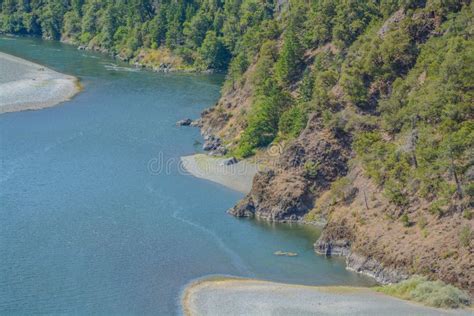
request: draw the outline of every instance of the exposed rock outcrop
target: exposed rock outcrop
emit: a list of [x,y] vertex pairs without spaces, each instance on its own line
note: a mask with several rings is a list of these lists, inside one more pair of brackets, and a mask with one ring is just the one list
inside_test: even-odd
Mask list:
[[180,120],[175,124],[178,126],[189,126],[191,125],[193,121],[191,119],[187,118],[185,119]]
[[307,127],[300,136],[286,148],[275,166],[259,173],[255,176],[251,193],[228,212],[236,216],[254,216],[272,221],[294,221],[301,220],[314,205],[314,198],[322,191],[328,188],[331,182],[347,173],[347,163],[349,156],[349,150],[350,138],[345,134],[321,128],[320,116],[314,115],[309,121]]
[[344,224],[340,225],[335,225],[332,223],[328,223],[326,227],[327,228],[322,235],[316,242],[314,245],[315,252],[322,255],[331,256],[348,256],[350,253],[350,249],[351,241],[355,239],[351,231]]
[[274,170],[268,170],[257,173],[253,181],[252,191],[245,199],[241,201],[233,208],[228,212],[233,215],[241,217],[249,217],[254,216],[271,221],[295,221],[301,219],[312,206],[312,198],[310,194],[306,179],[295,173],[278,172],[277,174]]
[[368,257],[351,252],[346,256],[346,269],[354,271],[372,277],[378,282],[384,284],[396,283],[404,280],[409,278],[409,274],[405,272],[400,268],[386,267],[381,263],[373,258]]
[[221,163],[221,165],[226,166],[234,165],[234,164],[238,163],[238,160],[234,157],[229,157],[231,158],[224,159]]
[[204,143],[202,148],[204,151],[208,151],[210,155],[217,156],[222,156],[226,154],[227,153],[227,149],[225,147],[222,143],[220,138],[211,134],[209,135],[203,135],[204,137]]
[[[390,204],[379,187],[366,177],[360,168],[356,166],[350,172],[347,177],[351,179],[350,187],[358,189],[348,203],[342,199],[331,203],[328,222],[314,247],[316,252],[323,255],[340,255],[346,257],[347,268],[373,277],[380,283],[393,283],[407,278],[412,274],[420,274],[449,283],[468,290],[473,294],[474,286],[472,279],[474,272],[474,264],[472,260],[472,246],[466,247],[461,246],[459,238],[463,227],[472,226],[472,220],[465,219],[460,212],[441,218],[429,212],[421,201],[413,200],[404,211],[412,220],[411,226],[407,227],[399,220],[400,209]],[[324,207],[322,199],[317,200],[319,207]]]
[[315,243],[315,252],[322,255],[329,256],[342,256],[346,258],[346,269],[357,272],[371,277],[381,284],[397,283],[408,278],[409,274],[400,269],[396,269],[391,267],[386,267],[381,263],[373,258],[370,258],[351,251],[350,244],[347,240],[343,239],[327,242],[323,242],[319,240]]
[[391,29],[397,26],[405,17],[406,16],[403,8],[395,12],[391,17],[387,19],[377,33],[381,38],[384,38],[387,32]]
[[344,239],[339,239],[337,240],[333,240],[325,242],[318,240],[315,244],[315,252],[321,255],[330,256],[348,256],[350,252],[350,243],[348,240]]
[[342,256],[346,258],[346,265],[347,269],[372,277],[378,282],[383,284],[394,283],[407,279],[410,276],[403,269],[390,267],[386,267],[379,261],[372,257],[365,256],[356,252],[352,251],[351,244],[357,238],[348,227],[349,226],[347,222],[345,222],[340,225],[335,225],[334,223],[330,222],[319,239],[314,245],[315,251],[316,253],[327,256]]

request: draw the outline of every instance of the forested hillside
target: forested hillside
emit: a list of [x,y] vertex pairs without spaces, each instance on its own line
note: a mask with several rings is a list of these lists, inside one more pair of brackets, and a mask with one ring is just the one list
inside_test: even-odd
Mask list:
[[[31,34],[65,41],[112,53],[123,59],[154,67],[167,62],[175,69],[226,70],[227,76],[221,99],[216,106],[204,112],[201,121],[202,130],[214,154],[227,154],[243,158],[255,155],[275,163],[256,176],[252,192],[230,212],[237,216],[254,216],[273,221],[301,220],[327,223],[323,235],[316,245],[317,252],[346,255],[350,268],[369,274],[384,282],[399,281],[414,273],[440,279],[474,292],[473,240],[474,169],[474,6],[470,0],[316,0],[308,1],[274,0],[126,0],[122,1],[74,0],[1,0],[1,31],[6,33]],[[283,148],[281,152],[264,152],[268,146]]]
[[228,88],[215,110],[204,114],[204,130],[221,136],[230,151],[239,156],[264,155],[259,148],[278,145],[285,149],[272,167],[256,175],[252,192],[230,212],[238,216],[254,216],[273,221],[301,220],[327,223],[323,235],[315,245],[316,252],[345,255],[350,268],[373,276],[382,282],[397,282],[415,273],[441,279],[473,291],[474,287],[473,245],[474,101],[474,6],[468,1],[415,1],[399,2],[318,1],[294,6],[289,11],[286,28],[278,39],[267,39],[260,48],[257,59],[239,82],[241,89]]
[[170,62],[174,68],[188,68],[202,70],[210,69],[225,70],[229,63],[231,56],[253,44],[249,44],[254,38],[243,39],[244,34],[258,33],[264,20],[272,20],[274,11],[272,2],[251,1],[191,0],[176,1],[172,0],[130,0],[120,1],[106,0],[102,1],[96,0],[2,0],[1,5],[1,31],[7,33],[39,35],[45,38],[60,40],[112,53],[125,60],[133,59],[150,66],[156,66],[163,62]]

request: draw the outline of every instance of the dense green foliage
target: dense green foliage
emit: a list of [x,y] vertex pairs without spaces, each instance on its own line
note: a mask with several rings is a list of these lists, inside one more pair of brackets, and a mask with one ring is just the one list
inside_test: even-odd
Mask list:
[[469,296],[462,291],[450,285],[447,285],[440,281],[430,281],[423,277],[415,276],[414,277],[396,284],[384,286],[377,289],[384,293],[405,299],[411,300],[422,303],[426,305],[441,308],[456,308],[466,306],[468,306],[470,302]]
[[[473,163],[472,158],[472,151],[474,147],[474,124],[473,120],[474,100],[474,45],[472,23],[472,8],[467,7],[461,13],[444,24],[444,36],[432,38],[422,45],[415,66],[409,71],[407,76],[399,77],[394,81],[391,94],[381,100],[379,109],[382,115],[381,130],[359,133],[355,145],[357,151],[364,161],[368,174],[385,187],[387,197],[396,204],[402,206],[408,203],[408,197],[414,194],[429,200],[437,199],[437,206],[432,210],[438,214],[443,207],[454,196],[461,200],[469,191],[470,182],[464,176]],[[393,141],[387,142],[381,134],[386,133]],[[387,70],[383,73],[393,77],[392,70]],[[397,46],[407,46],[402,41]]]
[[[165,48],[171,50],[185,61],[198,69],[226,69],[232,56],[241,51],[240,42],[251,41],[244,36],[249,29],[259,28],[262,21],[273,17],[273,1],[239,0],[226,1],[216,0],[127,0],[121,1],[101,0],[3,0],[0,3],[0,32],[37,35],[47,38],[59,39],[101,50],[114,53],[125,59],[131,59],[137,56],[141,49],[152,49]],[[244,64],[241,71],[246,70]]]

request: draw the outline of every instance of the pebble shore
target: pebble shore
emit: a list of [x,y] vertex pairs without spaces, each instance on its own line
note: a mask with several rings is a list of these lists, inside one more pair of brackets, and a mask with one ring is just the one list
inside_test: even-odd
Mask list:
[[45,67],[5,53],[0,53],[0,113],[28,110],[35,110],[54,106],[71,98],[81,90],[77,78],[54,71]]
[[406,315],[472,315],[472,310],[466,309],[462,310],[446,310],[427,307],[422,305],[402,300],[373,291],[369,288],[363,288],[340,286],[317,287],[285,284],[247,279],[217,278],[211,278],[198,281],[190,285],[185,289],[182,301],[184,314],[189,316],[236,315],[283,315],[287,316],[316,315]]

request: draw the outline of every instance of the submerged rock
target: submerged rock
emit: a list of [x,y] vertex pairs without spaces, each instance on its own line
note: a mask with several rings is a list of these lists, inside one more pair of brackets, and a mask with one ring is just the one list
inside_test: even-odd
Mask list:
[[193,121],[189,118],[184,119],[180,120],[175,124],[178,126],[189,126],[191,125]]
[[298,256],[298,253],[292,252],[287,252],[279,250],[279,251],[274,252],[274,255],[279,256],[295,257]]

